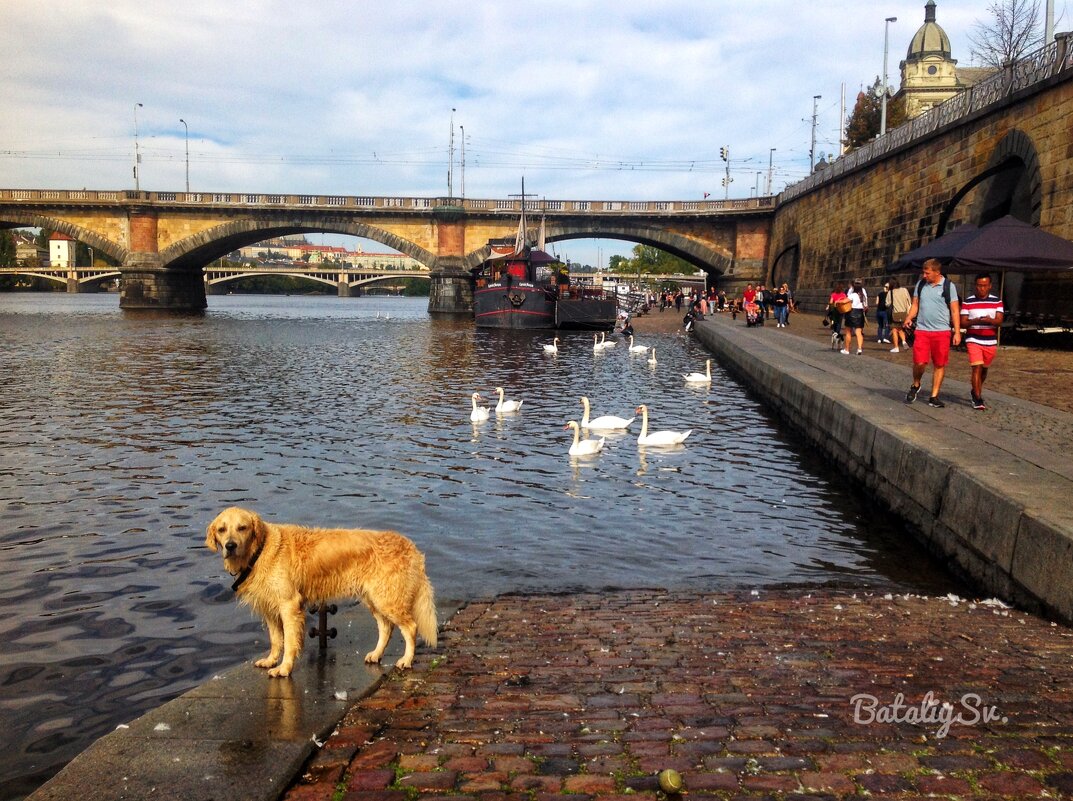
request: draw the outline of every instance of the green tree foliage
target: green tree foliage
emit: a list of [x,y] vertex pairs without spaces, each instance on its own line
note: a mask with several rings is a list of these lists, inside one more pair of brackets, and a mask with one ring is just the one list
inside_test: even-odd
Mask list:
[[[879,135],[881,115],[882,81],[877,77],[874,84],[858,94],[856,103],[847,123],[845,138],[849,152],[871,141]],[[887,101],[887,131],[907,121],[906,116],[904,102],[900,99]]]
[[9,229],[0,230],[0,266],[8,267],[16,265],[16,246],[14,236]]
[[[615,272],[637,272],[651,274],[690,274],[695,272],[696,268],[684,260],[658,248],[646,245],[636,245],[633,249],[633,258],[627,260],[623,259],[612,267]],[[612,257],[612,263],[616,257]]]

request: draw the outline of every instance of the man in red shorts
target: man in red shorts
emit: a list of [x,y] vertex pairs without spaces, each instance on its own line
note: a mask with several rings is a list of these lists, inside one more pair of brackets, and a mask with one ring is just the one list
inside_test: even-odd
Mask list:
[[982,397],[982,388],[990,366],[996,354],[998,341],[998,332],[1004,318],[1004,309],[1001,299],[991,293],[992,281],[989,274],[981,273],[975,277],[975,295],[966,298],[962,304],[960,312],[961,325],[967,329],[965,339],[971,370],[971,395],[973,408],[979,410],[987,409]]
[[913,346],[913,383],[906,394],[905,403],[912,403],[916,399],[923,375],[929,362],[933,364],[932,387],[928,405],[939,409],[946,405],[938,398],[948,361],[951,344],[958,345],[961,341],[959,304],[956,286],[942,275],[940,262],[936,259],[929,259],[923,263],[922,279],[914,289],[912,302],[904,324],[908,328],[916,320],[916,330]]

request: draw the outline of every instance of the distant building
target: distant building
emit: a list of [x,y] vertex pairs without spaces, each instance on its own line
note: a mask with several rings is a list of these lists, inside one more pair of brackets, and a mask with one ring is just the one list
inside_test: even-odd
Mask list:
[[40,264],[46,264],[49,258],[49,251],[39,245],[37,237],[24,231],[14,231],[14,237],[16,249],[15,259],[21,265],[28,261],[35,261]]
[[928,0],[925,6],[925,21],[912,38],[905,59],[900,63],[901,85],[894,99],[904,101],[907,118],[911,119],[920,115],[978,82],[993,72],[988,68],[958,68],[956,60],[952,57],[949,37],[936,20],[936,0]]
[[55,232],[49,236],[49,252],[48,259],[50,266],[64,268],[76,266],[75,256],[76,240],[66,234]]
[[359,246],[357,250],[351,251],[342,247],[311,244],[302,237],[285,237],[287,238],[266,240],[257,244],[240,248],[238,252],[239,257],[243,259],[263,260],[275,257],[282,261],[306,262],[312,265],[324,262],[332,262],[357,267],[399,270],[423,270],[424,266],[413,258],[401,253],[372,253],[363,251]]

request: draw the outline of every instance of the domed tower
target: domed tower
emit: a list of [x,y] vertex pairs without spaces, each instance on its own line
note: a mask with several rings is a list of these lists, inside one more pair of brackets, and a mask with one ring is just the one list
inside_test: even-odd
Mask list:
[[956,68],[957,61],[951,57],[950,38],[936,20],[936,0],[928,0],[925,6],[925,21],[912,38],[905,60],[900,62],[901,86],[898,95],[904,97],[907,118],[916,117],[966,88],[959,80]]

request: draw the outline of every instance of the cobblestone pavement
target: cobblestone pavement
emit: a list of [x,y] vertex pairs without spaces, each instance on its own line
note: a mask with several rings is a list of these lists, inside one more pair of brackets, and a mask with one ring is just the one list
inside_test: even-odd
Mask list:
[[682,773],[687,798],[1068,798],[1073,788],[1073,632],[994,603],[836,591],[783,590],[689,595],[649,591],[567,596],[507,596],[467,605],[448,623],[438,652],[420,651],[413,672],[395,673],[372,695],[356,704],[284,798],[395,801],[450,798],[494,801],[570,799],[661,799],[656,773],[669,767]]

